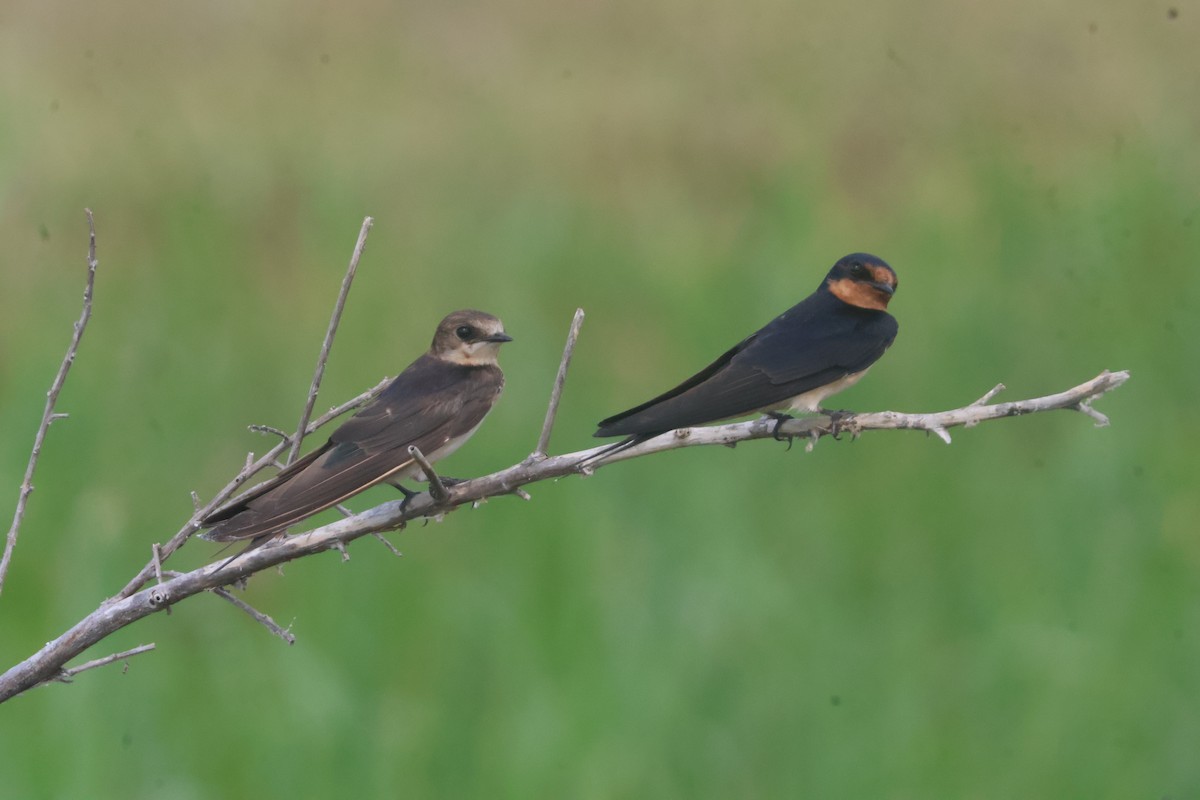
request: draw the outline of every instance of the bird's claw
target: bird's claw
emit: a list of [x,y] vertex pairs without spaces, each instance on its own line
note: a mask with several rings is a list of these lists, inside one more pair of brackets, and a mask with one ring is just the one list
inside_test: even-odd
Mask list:
[[[404,498],[401,502],[400,509],[402,512],[407,510],[409,503],[417,496],[424,492],[421,491],[409,489],[397,481],[393,482],[389,481],[389,483],[403,494]],[[463,479],[444,476],[437,476],[444,488],[448,488],[464,482],[469,479]]]
[[826,414],[830,420],[830,431],[829,435],[835,440],[839,441],[842,434],[848,418],[853,417],[853,412],[845,410],[841,410],[831,411],[822,409],[822,413]]
[[401,502],[400,509],[403,512],[407,511],[408,505],[420,492],[409,489],[397,481],[388,481],[388,483],[398,490],[405,496]]
[[780,435],[780,428],[784,422],[794,418],[790,415],[779,412],[767,412],[765,415],[774,420],[775,424],[772,431],[772,438],[781,442],[786,441],[788,445],[786,450],[790,451],[794,441],[794,435]]

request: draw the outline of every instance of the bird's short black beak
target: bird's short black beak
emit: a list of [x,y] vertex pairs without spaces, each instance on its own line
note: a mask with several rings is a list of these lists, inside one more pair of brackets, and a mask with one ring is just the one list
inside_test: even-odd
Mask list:
[[869,285],[878,290],[888,295],[894,295],[895,287],[890,284],[882,282],[870,282]]
[[504,343],[513,341],[512,337],[505,333],[501,332],[489,336],[483,339],[483,341],[495,343]]

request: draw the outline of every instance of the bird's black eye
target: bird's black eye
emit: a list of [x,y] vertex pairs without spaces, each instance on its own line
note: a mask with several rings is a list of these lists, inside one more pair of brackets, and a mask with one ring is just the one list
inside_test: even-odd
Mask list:
[[855,278],[860,278],[869,277],[869,272],[866,266],[861,261],[852,261],[849,267],[850,274]]
[[473,328],[467,325],[463,325],[456,328],[455,335],[461,340],[465,341],[471,338],[474,333]]

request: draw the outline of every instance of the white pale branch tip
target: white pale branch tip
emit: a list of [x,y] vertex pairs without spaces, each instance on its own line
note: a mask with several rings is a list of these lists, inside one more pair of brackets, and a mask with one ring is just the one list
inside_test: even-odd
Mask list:
[[1084,401],[1079,403],[1076,407],[1079,411],[1091,417],[1095,422],[1097,427],[1105,427],[1109,426],[1110,422],[1108,417],[1102,413],[1094,409],[1089,402]]
[[1005,390],[1006,386],[1002,383],[998,383],[998,384],[973,403],[970,405],[977,406],[986,405],[997,395]]

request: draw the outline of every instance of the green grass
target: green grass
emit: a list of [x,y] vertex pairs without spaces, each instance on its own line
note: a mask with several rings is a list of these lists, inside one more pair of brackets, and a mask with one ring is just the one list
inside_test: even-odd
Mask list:
[[[837,256],[868,249],[897,268],[900,335],[891,352],[839,404],[858,409],[936,410],[967,403],[1001,380],[1010,399],[1064,389],[1105,369],[1132,369],[1133,381],[1099,403],[1112,428],[1069,413],[1007,420],[956,433],[953,446],[905,432],[787,452],[768,443],[673,453],[534,488],[530,504],[506,498],[397,535],[402,561],[371,541],[255,579],[245,596],[299,635],[290,649],[218,599],[197,598],[121,632],[94,655],[154,640],[156,653],[12,700],[0,712],[6,797],[203,797],[223,796],[1012,798],[1200,797],[1197,481],[1200,204],[1197,8],[1120,4],[872,4],[851,8],[754,0],[741,4],[261,5],[250,7],[24,4],[0,20],[0,495],[14,500],[45,394],[78,312],[87,237],[83,206],[95,209],[101,266],[93,319],[52,428],[0,611],[0,663],[17,663],[115,592],[191,512],[190,490],[211,494],[262,441],[245,424],[295,424],[340,278],[363,215],[377,218],[319,400],[322,408],[356,394],[419,355],[444,312],[473,305],[500,315],[516,340],[503,351],[507,393],[480,433],[444,469],[466,477],[510,465],[533,447],[571,313],[589,312],[552,446],[558,451],[588,446],[595,421],[664,389],[812,290]],[[204,563],[213,549],[196,542],[179,555],[181,565]]]

